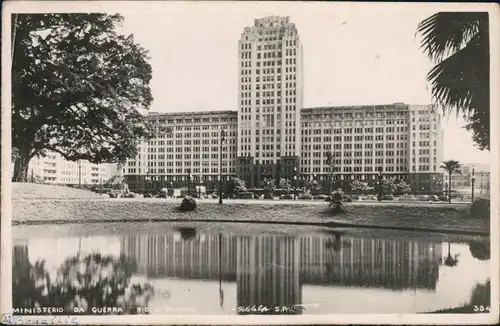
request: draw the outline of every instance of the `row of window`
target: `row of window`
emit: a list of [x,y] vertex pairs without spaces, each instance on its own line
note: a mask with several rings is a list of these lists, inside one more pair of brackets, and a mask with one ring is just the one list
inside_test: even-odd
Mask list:
[[191,118],[179,119],[159,118],[149,117],[148,118],[149,123],[154,124],[161,124],[159,125],[168,124],[181,124],[214,123],[218,123],[237,122],[237,117],[229,118],[222,117],[224,118],[216,117],[197,118],[193,119]]
[[[148,174],[166,174],[164,173],[173,174],[183,174],[188,175],[190,171],[186,168],[168,168],[164,169],[163,167],[158,169],[152,169]],[[219,174],[220,172],[218,168],[195,168],[190,170],[193,178],[196,174],[203,173],[208,173]],[[222,173],[228,173],[235,174],[235,168],[223,168]],[[137,174],[140,170],[133,168],[129,168],[127,172],[130,174]],[[166,176],[159,176],[159,181],[163,181],[162,177]],[[217,176],[215,178],[207,180],[217,180]],[[206,180],[208,179],[203,179]],[[151,180],[154,181],[156,180]]]

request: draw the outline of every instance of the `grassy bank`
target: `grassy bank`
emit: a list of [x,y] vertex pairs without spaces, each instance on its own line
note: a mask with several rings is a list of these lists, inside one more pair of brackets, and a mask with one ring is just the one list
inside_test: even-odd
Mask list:
[[78,189],[65,186],[52,185],[29,183],[12,183],[12,191],[11,195],[13,200],[45,199],[97,199],[104,197],[88,190]]
[[13,224],[53,222],[59,223],[70,222],[123,221],[173,221],[177,220],[196,221],[274,222],[278,223],[319,224],[329,223],[350,224],[360,226],[402,228],[407,230],[416,229],[432,229],[444,231],[453,230],[484,233],[489,232],[489,221],[471,216],[467,207],[451,207],[443,205],[429,207],[415,206],[381,206],[376,204],[359,206],[353,205],[348,205],[346,214],[334,215],[326,204],[322,205],[292,204],[245,204],[227,203],[221,206],[215,203],[200,202],[197,211],[191,212],[179,212],[178,207],[180,202],[168,202],[159,200],[146,201],[122,200],[68,201],[60,200],[30,201],[13,201]]

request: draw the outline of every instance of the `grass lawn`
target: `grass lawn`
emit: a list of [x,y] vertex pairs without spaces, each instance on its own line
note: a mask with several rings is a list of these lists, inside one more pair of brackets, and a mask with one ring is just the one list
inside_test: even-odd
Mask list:
[[103,198],[102,195],[86,190],[57,185],[53,185],[29,183],[12,183],[12,193],[11,195],[13,200],[20,200],[39,199],[96,199]]
[[215,203],[203,202],[198,202],[198,210],[191,212],[180,212],[178,208],[181,200],[175,201],[165,201],[159,200],[141,201],[114,199],[110,200],[95,200],[73,201],[55,200],[35,201],[25,200],[12,202],[13,220],[14,224],[34,222],[72,222],[123,221],[157,220],[166,221],[180,220],[189,221],[223,221],[293,223],[304,224],[344,223],[362,226],[372,226],[404,228],[489,232],[489,220],[477,218],[470,215],[467,206],[461,207],[452,207],[444,205],[430,206],[381,206],[376,204],[359,206],[355,205],[347,205],[345,213],[336,215],[329,209],[327,203],[323,205],[293,204],[226,204],[221,206]]

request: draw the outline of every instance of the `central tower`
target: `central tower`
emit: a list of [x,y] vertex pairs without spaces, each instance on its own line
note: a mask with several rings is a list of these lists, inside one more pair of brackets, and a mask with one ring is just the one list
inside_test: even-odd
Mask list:
[[293,176],[300,173],[299,159],[301,148],[301,136],[300,111],[303,105],[303,73],[302,46],[295,24],[291,23],[289,17],[272,16],[254,20],[254,25],[244,29],[239,42],[238,79],[238,124],[237,173],[240,178],[244,179],[249,187],[259,187],[263,178],[284,178],[293,181]]

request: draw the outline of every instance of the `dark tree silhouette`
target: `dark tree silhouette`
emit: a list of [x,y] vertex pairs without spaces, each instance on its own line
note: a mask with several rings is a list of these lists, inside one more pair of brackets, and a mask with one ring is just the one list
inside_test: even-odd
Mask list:
[[124,314],[136,314],[138,307],[146,307],[154,292],[153,287],[148,284],[130,284],[131,273],[135,266],[122,255],[118,258],[111,256],[103,256],[97,252],[82,258],[77,256],[67,259],[58,269],[56,278],[52,280],[46,269],[44,261],[38,261],[32,266],[26,257],[13,263],[13,308],[33,308],[37,306],[64,307],[63,314],[74,314],[74,307],[84,308],[86,314],[92,314],[91,307],[121,307]]
[[490,241],[471,240],[470,242],[469,240],[469,249],[473,257],[480,260],[489,260],[490,258],[491,253],[490,248]]
[[489,37],[489,18],[487,12],[439,12],[427,18],[418,25],[417,33],[422,35],[421,46],[428,57],[436,63],[432,70],[428,73],[427,78],[432,85],[432,95],[435,100],[446,112],[455,111],[457,115],[461,112],[468,118],[467,130],[473,131],[473,139],[480,149],[490,149],[489,133],[490,99],[490,60]]
[[460,165],[461,166],[459,162],[454,160],[449,160],[443,162],[440,167],[445,170],[448,174],[449,178],[448,179],[448,200],[450,204],[451,202],[452,180],[452,175],[455,173],[461,173],[460,169]]
[[27,166],[33,157],[46,155],[47,151],[57,152],[70,161],[85,159],[95,163],[112,163],[121,162],[136,155],[139,140],[150,136],[146,118],[139,113],[138,109],[148,109],[152,101],[152,97],[149,85],[152,75],[152,68],[148,62],[147,51],[135,42],[132,35],[128,36],[119,35],[114,28],[124,20],[120,15],[94,14],[14,14],[12,21],[13,38],[12,89],[12,145],[19,155],[15,161],[13,181],[25,182],[27,178]]

